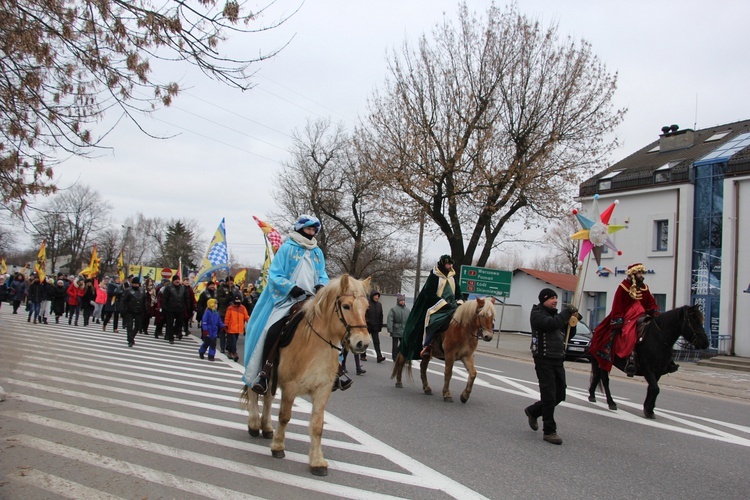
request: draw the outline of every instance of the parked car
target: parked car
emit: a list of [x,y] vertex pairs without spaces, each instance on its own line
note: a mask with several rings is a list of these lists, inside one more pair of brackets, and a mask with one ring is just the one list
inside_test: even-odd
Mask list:
[[576,331],[576,335],[569,340],[567,346],[565,354],[565,360],[568,361],[579,361],[577,360],[588,362],[592,360],[589,352],[592,335],[590,328],[584,322],[579,322]]

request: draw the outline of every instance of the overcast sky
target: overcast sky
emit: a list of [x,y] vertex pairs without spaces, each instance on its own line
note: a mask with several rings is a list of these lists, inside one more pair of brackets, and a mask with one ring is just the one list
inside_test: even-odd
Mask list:
[[[245,46],[249,54],[271,50],[292,37],[291,43],[278,56],[255,67],[257,87],[245,93],[215,84],[190,69],[172,76],[187,88],[170,107],[141,122],[153,135],[178,135],[166,141],[148,138],[125,122],[105,140],[114,150],[93,160],[71,159],[56,169],[60,188],[79,182],[90,185],[111,203],[116,224],[140,211],[149,217],[195,218],[201,226],[203,238],[207,244],[221,219],[225,217],[229,248],[243,264],[258,265],[263,261],[263,236],[251,216],[263,218],[276,209],[271,193],[273,179],[288,159],[292,132],[303,128],[307,119],[330,118],[351,130],[366,111],[366,100],[386,78],[386,54],[407,40],[414,40],[443,18],[456,19],[457,0],[307,0],[296,15],[274,32],[231,41],[234,48]],[[683,128],[704,127],[750,118],[748,91],[750,72],[747,55],[750,2],[741,0],[695,1],[599,1],[519,0],[519,10],[546,23],[558,23],[560,34],[587,40],[610,71],[620,74],[615,106],[629,108],[623,123],[615,133],[622,145],[611,159],[615,162],[656,139],[662,126],[676,123]],[[269,21],[297,8],[299,0],[277,0]],[[426,249],[427,262],[442,253],[448,246],[435,242]],[[469,7],[484,12],[490,1],[470,0]]]

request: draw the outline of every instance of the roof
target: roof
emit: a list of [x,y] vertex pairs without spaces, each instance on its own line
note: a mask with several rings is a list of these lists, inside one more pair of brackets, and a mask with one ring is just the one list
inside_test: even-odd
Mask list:
[[530,276],[545,282],[558,288],[567,291],[575,291],[578,276],[567,274],[536,270],[525,268],[519,268],[513,271],[514,276],[517,272],[522,272]]
[[[607,193],[659,185],[677,184],[690,182],[690,169],[694,162],[699,160],[742,134],[750,133],[750,119],[694,131],[690,129],[671,131],[660,135],[658,139],[599,173],[581,183],[579,190],[579,196],[591,196],[598,193]],[[750,148],[745,148],[731,157],[728,175],[750,172]],[[674,141],[683,146],[664,151],[660,148],[666,141]],[[611,179],[610,189],[601,189],[600,181],[605,178]]]

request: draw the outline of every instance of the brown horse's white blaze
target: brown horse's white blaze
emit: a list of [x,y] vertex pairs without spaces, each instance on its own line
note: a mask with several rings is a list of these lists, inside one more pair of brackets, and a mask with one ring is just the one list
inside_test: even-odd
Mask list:
[[328,465],[323,456],[321,444],[324,411],[338,370],[339,344],[344,343],[349,350],[357,355],[366,351],[369,344],[369,334],[366,327],[365,314],[368,308],[369,278],[362,281],[343,275],[320,290],[303,308],[305,316],[298,326],[293,340],[288,346],[281,349],[278,365],[278,386],[282,392],[277,428],[275,434],[271,424],[271,409],[274,397],[270,390],[263,398],[263,411],[259,416],[258,396],[245,385],[241,398],[249,410],[248,427],[250,435],[256,437],[262,432],[264,438],[273,438],[271,448],[273,457],[284,458],[286,427],[291,418],[293,403],[297,396],[310,395],[312,404],[309,431],[310,435],[309,466],[314,475],[326,475]]
[[[458,307],[446,331],[437,336],[433,353],[437,355],[440,351],[437,347],[442,344],[445,362],[443,394],[444,401],[453,402],[449,387],[454,363],[458,360],[462,361],[468,373],[467,384],[460,397],[461,403],[466,403],[470,396],[477,373],[474,362],[474,355],[480,338],[485,341],[493,340],[494,328],[495,303],[494,298],[484,299],[468,300]],[[400,353],[396,360],[391,378],[396,378],[396,387],[402,387],[402,373],[403,367],[408,365],[410,371],[411,366]],[[429,363],[429,359],[423,359],[420,363],[420,372],[424,394],[433,394],[427,379],[427,370]]]

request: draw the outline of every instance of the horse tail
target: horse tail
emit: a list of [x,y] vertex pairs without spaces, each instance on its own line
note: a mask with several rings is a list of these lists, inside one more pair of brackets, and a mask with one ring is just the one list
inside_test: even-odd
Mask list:
[[242,390],[239,396],[239,401],[242,406],[246,408],[249,404],[249,387],[246,385],[244,385]]
[[402,373],[404,367],[406,364],[408,375],[410,380],[414,380],[413,379],[412,369],[410,361],[407,365],[407,361],[403,354],[399,352],[394,362],[394,367],[391,374],[390,378],[393,379]]

